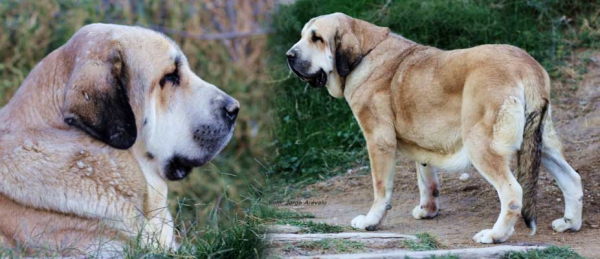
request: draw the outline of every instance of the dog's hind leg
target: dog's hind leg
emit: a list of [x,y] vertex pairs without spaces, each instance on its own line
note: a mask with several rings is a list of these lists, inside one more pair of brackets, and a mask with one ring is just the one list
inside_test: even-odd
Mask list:
[[562,153],[562,145],[554,129],[550,120],[550,116],[548,116],[543,137],[542,160],[542,166],[554,177],[564,196],[565,204],[565,208],[564,217],[553,221],[552,224],[553,229],[558,232],[563,232],[568,230],[572,231],[576,231],[580,229],[582,224],[582,210],[583,204],[582,199],[583,195],[581,178],[566,161]]
[[511,172],[509,166],[509,160],[505,157],[497,154],[492,150],[482,147],[490,145],[484,140],[471,142],[470,147],[476,143],[480,146],[478,150],[469,152],[473,165],[486,180],[491,183],[496,190],[499,196],[501,204],[501,211],[499,216],[492,229],[483,230],[473,237],[474,241],[481,243],[498,243],[505,242],[512,234],[514,230],[514,226],[521,213],[522,201],[522,188]]
[[369,212],[366,216],[362,215],[355,217],[352,221],[352,226],[359,229],[363,229],[371,231],[375,230],[383,221],[386,215],[387,211],[391,209],[391,199],[395,169],[396,142],[393,127],[389,128],[385,127],[377,127],[369,134],[365,134],[369,156],[371,164],[372,175],[374,194],[374,202]]
[[412,214],[415,219],[428,219],[436,217],[438,214],[439,207],[438,203],[439,189],[439,181],[437,173],[437,169],[429,165],[416,162],[417,173],[418,183],[420,194],[420,204],[413,209]]
[[495,106],[480,106],[482,110],[474,109],[466,112],[467,116],[475,114],[490,114],[489,118],[485,116],[479,120],[473,120],[473,124],[467,125],[463,130],[464,143],[472,163],[478,171],[496,190],[499,196],[501,204],[500,214],[492,229],[483,230],[474,236],[473,240],[479,243],[499,243],[507,241],[514,231],[514,226],[521,213],[523,196],[523,189],[511,172],[509,166],[511,157],[515,155],[522,142],[523,130],[525,121],[524,114],[524,106],[518,98],[510,97],[503,102],[494,119],[493,110]]

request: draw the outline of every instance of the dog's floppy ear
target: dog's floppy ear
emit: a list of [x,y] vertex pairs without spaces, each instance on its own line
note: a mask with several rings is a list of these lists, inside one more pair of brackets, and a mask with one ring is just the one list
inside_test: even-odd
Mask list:
[[354,34],[350,32],[344,32],[341,35],[336,33],[335,40],[336,45],[335,56],[335,61],[337,72],[340,76],[345,77],[356,67],[362,58],[359,46],[358,40]]
[[345,77],[359,64],[363,57],[367,54],[381,42],[386,38],[390,31],[389,28],[380,27],[367,22],[344,15],[340,18],[340,24],[335,36],[335,60],[337,72],[340,76]]
[[67,85],[67,89],[63,111],[64,120],[68,125],[76,127],[93,137],[117,149],[129,149],[134,143],[137,136],[137,131],[134,114],[127,95],[128,72],[120,51],[116,49],[108,50],[104,55],[93,55],[95,58],[80,58],[76,63]]

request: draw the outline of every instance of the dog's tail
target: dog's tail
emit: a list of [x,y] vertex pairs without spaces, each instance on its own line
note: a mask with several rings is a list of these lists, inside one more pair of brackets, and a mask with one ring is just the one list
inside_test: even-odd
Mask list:
[[529,111],[526,115],[526,119],[521,147],[517,155],[518,167],[516,173],[517,179],[523,190],[523,200],[522,215],[526,225],[532,230],[530,235],[536,234],[536,222],[537,216],[536,205],[537,201],[538,179],[540,169],[542,152],[542,141],[544,122],[549,103],[547,99],[541,99],[542,103],[535,109]]

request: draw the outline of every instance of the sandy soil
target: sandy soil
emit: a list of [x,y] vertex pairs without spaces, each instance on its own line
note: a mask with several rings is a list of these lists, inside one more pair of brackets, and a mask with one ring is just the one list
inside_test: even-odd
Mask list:
[[[555,125],[563,140],[567,159],[574,169],[581,175],[584,186],[584,221],[582,229],[575,233],[555,233],[550,226],[553,219],[562,218],[564,206],[562,194],[550,175],[545,172],[541,172],[538,206],[538,233],[532,237],[528,236],[530,231],[521,220],[517,223],[514,234],[507,243],[540,243],[571,247],[584,256],[590,258],[600,258],[600,61],[600,52],[578,51],[569,66],[564,67],[564,73],[573,77],[561,83],[553,82],[553,117]],[[441,189],[440,202],[441,210],[438,217],[428,220],[415,220],[411,215],[412,208],[417,205],[419,200],[414,163],[407,159],[399,158],[394,187],[392,208],[381,231],[408,234],[427,232],[436,236],[449,248],[480,247],[485,246],[474,243],[471,238],[482,229],[491,228],[499,213],[499,200],[493,188],[472,168],[468,171],[470,178],[465,181],[458,180],[461,173],[450,173],[440,172]],[[341,225],[350,225],[351,219],[360,214],[366,214],[371,206],[373,194],[370,173],[364,168],[356,168],[343,175],[310,186],[302,193],[311,193],[309,200],[325,200],[325,205],[287,207],[295,210],[313,213],[316,217],[315,221]]]

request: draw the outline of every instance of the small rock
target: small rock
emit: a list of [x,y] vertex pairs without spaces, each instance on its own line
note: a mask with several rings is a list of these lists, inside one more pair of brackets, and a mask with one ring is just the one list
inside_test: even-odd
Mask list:
[[26,140],[24,144],[24,149],[28,150],[32,150],[33,148],[33,144],[30,140]]
[[77,166],[81,169],[83,169],[85,165],[84,164],[81,160],[77,162]]
[[469,179],[469,177],[470,177],[468,173],[464,173],[458,178],[462,181],[465,181]]
[[589,220],[585,220],[584,222],[591,228],[599,228],[600,226],[599,222],[593,222]]

